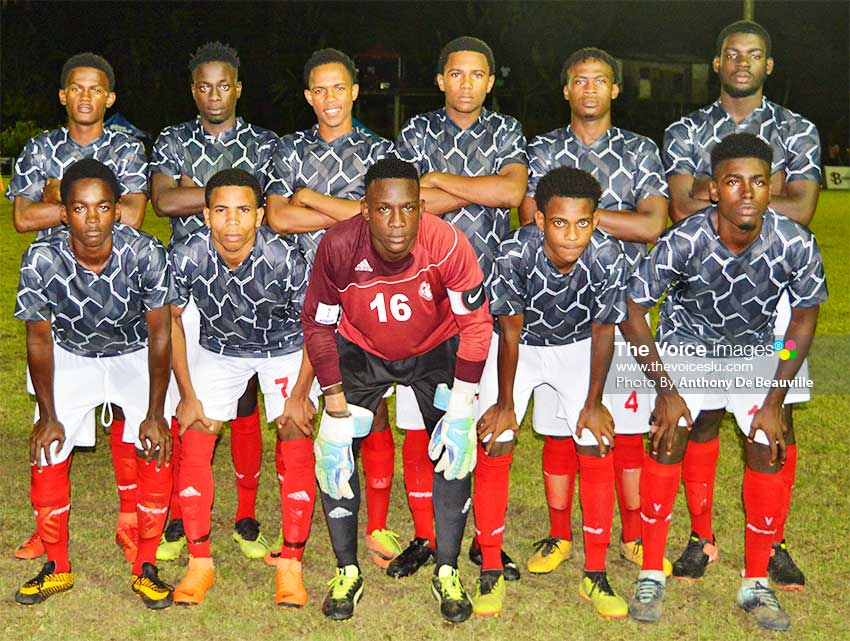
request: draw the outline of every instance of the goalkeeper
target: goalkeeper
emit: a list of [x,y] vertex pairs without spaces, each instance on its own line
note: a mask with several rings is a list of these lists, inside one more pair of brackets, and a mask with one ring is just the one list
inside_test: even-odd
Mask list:
[[[469,506],[471,474],[475,464],[477,443],[472,404],[491,340],[492,322],[483,286],[483,275],[469,241],[450,224],[424,212],[416,169],[410,164],[392,158],[376,162],[366,173],[361,215],[330,228],[319,245],[302,313],[305,344],[325,396],[326,407],[315,444],[317,479],[338,569],[321,608],[327,617],[338,620],[350,618],[363,592],[363,578],[357,562],[357,516],[361,491],[353,462],[361,439],[369,431],[371,413],[394,382],[412,387],[430,437],[429,453],[435,462],[433,489],[437,548],[437,564],[431,586],[445,620],[458,623],[467,619],[473,609],[457,574],[457,561]],[[452,388],[445,415],[433,405],[436,387],[443,382]]]

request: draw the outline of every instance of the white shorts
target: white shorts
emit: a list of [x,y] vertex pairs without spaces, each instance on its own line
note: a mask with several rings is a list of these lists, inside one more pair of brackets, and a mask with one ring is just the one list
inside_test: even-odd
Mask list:
[[[646,387],[636,388],[617,386],[616,381],[617,376],[622,376],[621,372],[617,371],[613,362],[606,381],[606,392],[604,396],[608,407],[614,420],[616,434],[630,435],[647,433],[650,427],[649,422],[655,400],[655,393]],[[628,345],[619,329],[615,328],[615,344]],[[632,355],[618,360],[626,360],[638,367],[637,362]]]
[[[199,342],[200,338],[200,314],[194,299],[190,297],[188,302],[181,315],[181,319],[185,336],[187,359],[188,364],[191,367],[201,349]],[[174,376],[172,372],[169,384],[169,396],[172,402],[170,405],[166,405],[166,410],[170,416],[176,416],[176,408],[180,398],[179,390]]]
[[[777,313],[774,324],[774,333],[777,338],[783,339],[791,320],[791,311],[790,298],[786,289],[781,295],[776,308]],[[792,388],[788,392],[785,399],[784,404],[793,404],[805,402],[811,400],[811,393],[809,389]],[[797,377],[809,377],[808,363],[806,358],[802,363],[798,372]]]
[[[100,358],[85,357],[74,354],[54,343],[54,399],[58,420],[63,424],[65,432],[65,443],[57,453],[54,445],[51,451],[51,461],[57,464],[68,459],[75,446],[92,447],[96,441],[96,428],[94,413],[97,406],[106,403],[114,403],[122,408],[125,416],[125,426],[122,440],[126,443],[133,443],[141,450],[141,444],[138,438],[138,429],[148,412],[149,390],[148,354],[147,348],[123,355]],[[32,383],[28,376],[27,386],[29,393],[34,394]],[[36,405],[35,417],[37,421],[39,411]],[[42,465],[47,463],[42,456]]]
[[[264,400],[267,421],[271,422],[283,413],[285,401],[297,380],[302,358],[301,350],[286,355],[264,358],[248,358],[220,355],[201,348],[190,368],[190,374],[195,392],[203,406],[205,415],[212,419],[224,422],[236,418],[238,401],[244,393],[250,378],[257,373]],[[318,401],[319,386],[314,378],[309,396],[315,405]]]

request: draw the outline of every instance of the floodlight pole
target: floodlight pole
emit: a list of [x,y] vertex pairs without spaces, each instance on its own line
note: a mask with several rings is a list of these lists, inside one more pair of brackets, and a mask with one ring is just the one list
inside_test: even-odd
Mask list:
[[754,21],[754,10],[755,0],[743,0],[743,19],[749,21]]

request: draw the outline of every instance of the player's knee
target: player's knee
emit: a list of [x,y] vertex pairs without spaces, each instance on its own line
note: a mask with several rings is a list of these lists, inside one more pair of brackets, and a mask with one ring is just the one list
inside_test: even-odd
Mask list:
[[206,434],[218,435],[221,431],[224,422],[218,421],[211,421],[210,428],[201,423],[197,422],[188,427],[186,431],[194,431]]
[[237,403],[237,417],[246,417],[251,415],[257,410],[258,402],[257,394],[258,390],[258,378],[255,374],[249,380],[245,391]]
[[486,450],[491,439],[481,440],[480,443],[487,456],[492,457],[502,456],[510,453],[514,450],[515,438],[515,434],[513,430],[507,430],[496,438],[496,442],[489,446],[489,452]]
[[726,410],[720,409],[715,410],[703,410],[697,417],[689,434],[689,440],[702,443],[710,441],[718,437],[721,420]]
[[771,465],[771,451],[769,446],[755,442],[747,442],[745,444],[745,450],[746,466],[756,472],[767,474],[777,474],[782,468],[778,461]]
[[307,438],[303,432],[296,426],[290,422],[284,428],[277,431],[277,436],[278,440],[284,442],[302,439],[303,438]]
[[125,415],[122,408],[112,402],[111,407],[112,417],[114,421],[125,421]]
[[388,430],[390,426],[389,424],[388,407],[385,399],[382,399],[375,411],[373,421],[372,420],[371,432],[382,432]]

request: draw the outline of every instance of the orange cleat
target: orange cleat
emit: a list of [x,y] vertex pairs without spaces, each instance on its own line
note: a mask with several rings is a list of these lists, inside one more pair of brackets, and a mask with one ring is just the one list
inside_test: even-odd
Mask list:
[[298,559],[278,558],[275,576],[275,603],[282,608],[299,609],[307,603],[308,597],[302,578],[302,564]]
[[135,562],[138,550],[138,528],[126,524],[120,523],[116,526],[115,541],[119,548],[121,548],[127,561],[131,563]]
[[21,560],[30,560],[35,559],[45,554],[45,549],[42,540],[35,530],[29,538],[20,545],[13,554],[14,558]]
[[174,590],[173,601],[176,605],[189,606],[198,605],[203,602],[207,591],[215,584],[215,575],[213,562],[211,558],[195,558],[190,556],[188,568],[186,574]]

